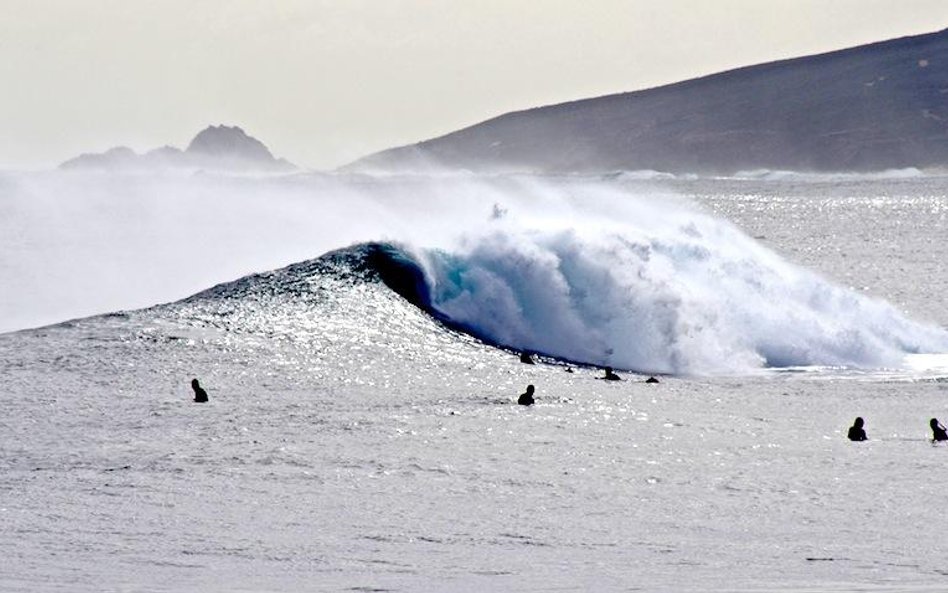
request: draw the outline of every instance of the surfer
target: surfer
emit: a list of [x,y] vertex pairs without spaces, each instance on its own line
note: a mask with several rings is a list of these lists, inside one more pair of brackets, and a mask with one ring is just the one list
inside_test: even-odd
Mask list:
[[611,367],[605,367],[605,375],[602,379],[609,381],[618,381],[622,379],[615,373]]
[[520,395],[518,399],[518,404],[520,405],[529,406],[535,404],[533,395],[535,390],[534,386],[532,384],[527,386],[526,392]]
[[944,441],[948,441],[948,433],[945,428],[936,418],[932,418],[929,423],[933,433],[932,442]]
[[206,391],[201,387],[197,378],[191,380],[191,385],[194,392],[194,402],[203,403],[208,401],[208,396]]
[[853,425],[848,429],[848,439],[852,441],[864,441],[868,440],[865,430],[863,429],[864,421],[862,417],[857,417],[855,420]]
[[656,384],[660,382],[656,377],[652,376],[650,376],[645,382],[645,383],[650,384]]
[[536,364],[531,353],[525,351],[520,354],[520,362],[526,364]]

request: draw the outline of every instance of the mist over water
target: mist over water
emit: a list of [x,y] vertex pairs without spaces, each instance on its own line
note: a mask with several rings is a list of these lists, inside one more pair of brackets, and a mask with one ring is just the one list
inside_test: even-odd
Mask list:
[[220,175],[65,173],[4,174],[0,179],[1,281],[11,288],[0,295],[0,332],[179,299],[222,281],[308,259],[360,241],[392,241],[402,245],[425,268],[434,310],[455,324],[492,343],[580,361],[642,371],[687,374],[746,372],[766,366],[824,365],[866,367],[899,366],[906,353],[948,351],[946,332],[909,320],[889,305],[834,285],[814,273],[787,262],[725,220],[713,216],[669,191],[634,185],[639,176],[578,177],[484,176],[457,174],[378,177],[310,174],[273,177],[245,177]]

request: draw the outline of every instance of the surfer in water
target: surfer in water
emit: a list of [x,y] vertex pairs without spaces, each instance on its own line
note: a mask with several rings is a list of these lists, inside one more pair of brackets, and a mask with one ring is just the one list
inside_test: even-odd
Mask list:
[[622,379],[615,373],[611,367],[605,367],[605,375],[602,379],[609,381],[618,381]]
[[525,351],[520,353],[520,362],[526,364],[536,364],[532,354]]
[[199,403],[203,403],[208,402],[208,396],[206,391],[201,387],[197,378],[191,380],[191,385],[195,395],[193,401]]
[[863,427],[864,425],[864,421],[862,417],[857,417],[855,420],[853,425],[848,429],[848,439],[852,441],[864,441],[868,440],[866,433]]
[[932,418],[929,424],[932,430],[933,434],[932,441],[935,442],[944,441],[948,441],[948,433],[945,428],[936,418]]
[[520,405],[529,406],[535,404],[533,395],[535,390],[534,386],[532,384],[527,386],[526,392],[520,395],[518,399],[518,404]]

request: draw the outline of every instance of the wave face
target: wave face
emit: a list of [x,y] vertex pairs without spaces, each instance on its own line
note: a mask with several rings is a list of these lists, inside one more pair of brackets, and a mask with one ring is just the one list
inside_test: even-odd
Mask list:
[[901,366],[907,353],[947,351],[948,335],[945,331],[909,320],[888,304],[835,285],[813,273],[786,262],[726,222],[695,212],[664,208],[644,213],[638,227],[543,229],[524,230],[512,224],[466,240],[456,248],[412,252],[386,246],[380,265],[387,284],[443,321],[492,344],[536,352],[568,360],[646,372],[692,375],[745,372],[764,367],[820,366],[874,368]]
[[[948,332],[910,320],[888,304],[834,284],[781,258],[732,224],[670,194],[638,194],[637,186],[598,180],[504,177],[495,179],[448,178],[371,181],[365,191],[371,196],[389,196],[391,219],[409,228],[371,234],[396,237],[390,242],[361,243],[294,266],[209,291],[205,297],[243,291],[298,299],[311,294],[311,278],[339,277],[345,286],[351,280],[381,282],[441,323],[493,345],[534,352],[572,361],[643,372],[685,375],[740,374],[762,369],[805,366],[879,369],[901,367],[907,354],[948,351]],[[367,313],[352,313],[350,323],[369,323]]]

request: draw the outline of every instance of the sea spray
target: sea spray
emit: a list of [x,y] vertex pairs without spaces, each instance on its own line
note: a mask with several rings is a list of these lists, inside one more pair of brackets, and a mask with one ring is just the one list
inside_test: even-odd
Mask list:
[[690,374],[743,372],[767,366],[832,365],[863,367],[898,366],[906,352],[948,352],[945,332],[910,321],[888,305],[837,286],[785,260],[726,221],[706,213],[676,194],[674,186],[615,177],[478,176],[467,174],[380,176],[314,174],[259,178],[219,175],[104,175],[36,173],[0,177],[0,202],[8,215],[0,218],[0,233],[8,242],[0,257],[0,277],[5,287],[0,299],[0,331],[169,300],[249,272],[273,268],[356,243],[386,242],[398,245],[399,260],[413,265],[391,267],[386,280],[441,320],[491,343],[591,363],[645,371]]
[[681,374],[739,373],[763,367],[809,366],[898,367],[907,353],[946,350],[948,333],[909,320],[887,304],[833,284],[815,274],[785,261],[729,223],[680,204],[658,204],[627,195],[621,206],[624,216],[595,224],[598,214],[567,220],[557,229],[548,215],[506,215],[493,230],[463,237],[453,250],[428,250],[423,259],[430,283],[431,306],[439,315],[489,342],[578,361],[642,371]]

